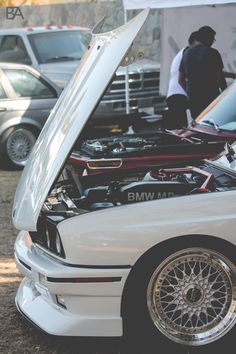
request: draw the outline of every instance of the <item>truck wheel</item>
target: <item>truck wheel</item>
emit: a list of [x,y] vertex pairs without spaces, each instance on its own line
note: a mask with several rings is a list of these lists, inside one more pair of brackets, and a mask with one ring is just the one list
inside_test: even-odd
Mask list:
[[4,157],[8,160],[6,161],[15,167],[22,168],[24,167],[28,159],[33,146],[35,144],[37,136],[35,131],[30,127],[22,125],[23,126],[18,126],[14,127],[7,130],[4,135],[2,141]]

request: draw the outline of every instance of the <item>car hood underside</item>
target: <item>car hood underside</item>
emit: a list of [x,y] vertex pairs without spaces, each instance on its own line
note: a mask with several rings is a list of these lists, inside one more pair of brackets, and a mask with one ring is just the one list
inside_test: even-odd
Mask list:
[[16,193],[13,208],[13,222],[16,228],[21,229],[35,231],[39,214],[48,193],[53,183],[60,172],[75,142],[78,138],[84,126],[90,117],[109,83],[117,68],[125,56],[129,48],[146,19],[149,11],[148,9],[142,12],[126,24],[115,30],[106,33],[94,35],[86,53],[84,55],[78,68],[57,102],[36,143],[32,151],[27,164],[22,174]]

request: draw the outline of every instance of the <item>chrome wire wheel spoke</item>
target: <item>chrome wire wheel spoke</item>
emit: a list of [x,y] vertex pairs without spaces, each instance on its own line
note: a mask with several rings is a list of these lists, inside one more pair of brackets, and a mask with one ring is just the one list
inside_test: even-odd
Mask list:
[[219,253],[205,249],[191,248],[176,253],[169,257],[156,269],[151,278],[148,286],[147,295],[147,304],[150,315],[155,326],[166,336],[170,339],[182,344],[195,345],[202,345],[212,342],[221,337],[233,326],[236,320],[236,275],[235,266],[227,259]]

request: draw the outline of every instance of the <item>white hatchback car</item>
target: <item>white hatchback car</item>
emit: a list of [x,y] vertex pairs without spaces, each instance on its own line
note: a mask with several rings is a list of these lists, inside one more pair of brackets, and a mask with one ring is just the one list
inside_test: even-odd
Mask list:
[[[120,336],[124,333],[133,334],[142,341],[154,339],[157,347],[164,340],[166,344],[174,342],[188,346],[210,345],[228,334],[236,322],[236,244],[235,232],[236,224],[235,200],[236,196],[235,147],[227,146],[226,152],[214,161],[204,161],[193,167],[149,168],[77,177],[70,168],[63,171],[63,166],[74,144],[116,69],[126,53],[149,13],[145,10],[127,24],[111,32],[95,35],[75,75],[63,92],[33,149],[18,186],[13,207],[13,220],[15,227],[21,230],[15,244],[15,257],[18,267],[25,276],[16,294],[16,303],[19,310],[40,328],[51,334],[70,336]],[[143,202],[141,196],[148,196],[149,201]]]

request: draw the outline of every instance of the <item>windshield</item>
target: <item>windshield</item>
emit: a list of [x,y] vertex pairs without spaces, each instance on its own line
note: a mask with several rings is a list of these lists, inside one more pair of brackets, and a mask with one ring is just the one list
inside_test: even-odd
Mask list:
[[83,54],[87,48],[91,38],[91,36],[88,32],[77,30],[67,30],[69,31],[53,32],[49,32],[29,34],[29,39],[35,54],[39,63],[41,64],[53,62],[67,61],[76,60],[80,60]]
[[214,101],[197,117],[196,122],[200,124],[210,126],[218,130],[225,130],[229,131],[236,132],[236,82],[235,82],[230,86],[218,97]]

